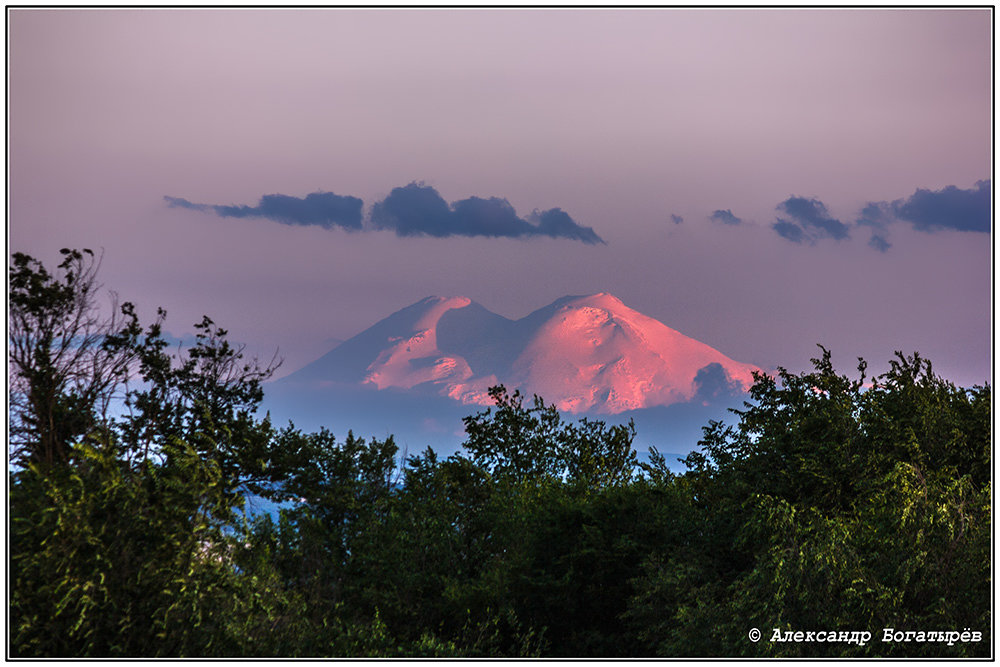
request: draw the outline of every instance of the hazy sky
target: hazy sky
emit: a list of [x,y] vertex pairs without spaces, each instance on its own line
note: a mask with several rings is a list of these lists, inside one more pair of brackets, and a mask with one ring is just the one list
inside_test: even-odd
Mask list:
[[879,370],[895,349],[920,352],[960,385],[989,380],[991,347],[992,141],[991,11],[987,9],[586,9],[44,10],[8,9],[8,247],[54,262],[60,246],[104,248],[103,281],[150,318],[157,304],[168,309],[167,330],[182,336],[204,312],[264,356],[278,347],[290,372],[390,313],[431,294],[468,296],[500,314],[517,319],[563,295],[605,292],[740,361],[802,370],[823,342],[844,371],[863,355]]

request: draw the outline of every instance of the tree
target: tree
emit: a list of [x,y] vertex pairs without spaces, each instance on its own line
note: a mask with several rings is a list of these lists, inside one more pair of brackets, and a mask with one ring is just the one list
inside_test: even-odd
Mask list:
[[[242,361],[242,350],[227,343],[226,332],[207,319],[198,325],[198,343],[187,354],[169,355],[160,330],[164,312],[146,330],[140,326],[133,305],[126,302],[105,317],[96,303],[98,262],[91,251],[65,250],[56,276],[31,256],[15,253],[10,270],[10,328],[8,347],[12,368],[10,420],[14,443],[10,479],[10,547],[12,650],[18,656],[222,655],[238,652],[242,642],[226,619],[249,611],[256,620],[296,603],[272,578],[241,576],[232,557],[242,531],[238,514],[247,480],[264,481],[282,474],[269,466],[274,451],[273,428],[252,415],[261,397],[260,384],[276,367]],[[256,606],[246,599],[268,602]]]
[[[356,657],[580,656],[925,657],[987,656],[991,647],[991,389],[960,389],[933,374],[929,361],[896,353],[888,372],[869,380],[863,360],[854,378],[837,373],[825,348],[810,372],[759,375],[735,424],[709,423],[684,475],[673,475],[654,449],[647,464],[636,464],[633,424],[611,426],[584,418],[571,424],[538,396],[527,406],[519,393],[491,388],[496,407],[466,418],[466,450],[442,460],[431,450],[398,462],[395,441],[276,429],[256,412],[273,365],[250,360],[209,317],[196,324],[195,345],[172,351],[161,332],[165,313],[143,328],[129,302],[104,315],[95,302],[97,261],[89,251],[66,251],[55,275],[28,255],[15,254],[11,269],[12,434],[16,436],[9,479],[10,650],[15,657],[351,656]],[[771,632],[891,628],[901,631],[967,629],[984,634],[979,642],[770,642]],[[261,495],[278,505],[275,518],[241,513],[247,495]],[[751,626],[765,634],[758,643],[746,638]]]
[[136,358],[136,350],[122,344],[126,338],[115,336],[135,325],[134,311],[125,306],[119,312],[112,296],[110,316],[102,316],[97,300],[100,287],[96,277],[101,262],[89,248],[82,251],[63,249],[57,274],[53,275],[37,260],[23,253],[14,253],[11,259],[8,288],[8,357],[11,367],[9,392],[10,438],[13,461],[51,466],[68,460],[73,442],[106,423],[115,388],[124,380]]
[[77,466],[43,470],[33,463],[18,476],[11,492],[11,646],[16,657],[209,655],[228,647],[221,625],[235,607],[238,580],[230,565],[231,542],[218,518],[232,510],[232,500],[218,491],[222,481],[217,466],[202,459],[182,442],[174,441],[166,448],[167,465],[147,461],[137,469],[121,465],[112,447],[95,444],[73,445]]
[[[759,374],[735,427],[714,421],[703,430],[702,451],[687,457],[689,471],[677,482],[690,490],[695,553],[652,553],[639,579],[629,614],[645,625],[650,650],[663,655],[827,656],[836,655],[964,656],[988,654],[989,604],[990,476],[989,386],[961,389],[935,375],[926,359],[897,353],[888,372],[866,383],[866,364],[859,359],[859,376],[853,380],[834,371],[829,350],[823,349],[812,371],[796,375],[779,368],[777,379]],[[886,644],[876,640],[864,646],[746,641],[747,627],[810,630],[847,627],[908,629],[971,628],[987,635],[981,643],[949,646],[938,643]]]
[[123,387],[124,416],[114,423],[125,457],[142,459],[157,451],[169,438],[180,438],[190,443],[202,456],[217,461],[226,479],[260,492],[261,484],[280,476],[280,470],[271,466],[271,459],[279,453],[274,447],[275,433],[268,418],[258,420],[255,413],[263,397],[261,384],[273,374],[280,364],[275,356],[266,366],[256,359],[244,360],[244,347],[230,344],[227,330],[217,326],[207,315],[195,326],[195,343],[188,350],[178,349],[176,355],[167,353],[168,344],[162,339],[161,323],[167,314],[160,309],[160,319],[143,332],[136,326],[119,337],[121,347],[134,350],[137,359],[135,377],[127,377]]
[[273,558],[275,566],[289,586],[302,590],[315,626],[322,626],[324,617],[344,601],[351,584],[348,580],[348,570],[373,526],[383,514],[394,484],[396,445],[392,439],[367,441],[350,433],[341,443],[326,429],[308,435],[289,426],[278,434],[275,443],[275,468],[282,471],[270,495],[283,503],[277,526],[271,526],[270,517],[264,517],[260,530],[273,536]]
[[481,465],[498,478],[518,481],[533,480],[567,480],[588,488],[596,488],[629,482],[635,470],[636,460],[632,445],[635,435],[634,423],[609,427],[603,422],[583,418],[577,424],[563,423],[558,411],[538,396],[534,397],[532,407],[525,407],[519,390],[510,395],[503,385],[490,388],[489,394],[496,404],[496,410],[490,409],[464,419],[467,438],[463,445],[477,465]]

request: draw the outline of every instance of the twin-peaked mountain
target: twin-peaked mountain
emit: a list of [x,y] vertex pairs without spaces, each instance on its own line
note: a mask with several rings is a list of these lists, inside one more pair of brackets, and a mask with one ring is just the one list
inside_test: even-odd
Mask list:
[[288,376],[283,383],[317,388],[349,385],[443,395],[465,404],[492,405],[486,390],[500,382],[529,396],[536,393],[562,411],[613,414],[650,407],[695,401],[701,402],[748,389],[756,366],[734,361],[718,351],[626,306],[611,294],[565,297],[518,320],[507,319],[464,297],[428,297],[393,314],[341,344],[316,361]]

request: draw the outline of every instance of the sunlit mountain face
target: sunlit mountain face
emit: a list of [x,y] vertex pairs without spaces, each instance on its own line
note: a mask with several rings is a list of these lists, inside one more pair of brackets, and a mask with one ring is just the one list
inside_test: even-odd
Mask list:
[[683,470],[677,459],[696,448],[704,427],[711,421],[731,418],[730,408],[742,408],[755,366],[734,361],[720,352],[626,306],[612,295],[566,296],[515,321],[494,313],[466,297],[429,297],[393,313],[301,369],[266,386],[264,406],[277,426],[290,422],[307,432],[325,427],[341,438],[350,430],[360,437],[394,437],[403,453],[416,454],[429,446],[442,455],[458,452],[465,437],[463,418],[493,407],[487,389],[502,382],[509,390],[519,389],[529,402],[534,393],[561,411],[566,419],[595,418],[614,425],[634,420],[637,431],[634,446],[641,459],[650,447],[656,447],[677,471]]
[[491,405],[487,390],[498,383],[528,395],[537,394],[566,413],[618,414],[634,410],[692,402],[706,403],[723,396],[737,395],[749,389],[756,366],[735,361],[716,350],[634,310],[610,294],[600,293],[590,296],[567,296],[516,321],[500,316],[465,297],[428,297],[387,317],[280,382],[288,387],[322,389],[336,386],[412,392],[446,397],[466,406]]

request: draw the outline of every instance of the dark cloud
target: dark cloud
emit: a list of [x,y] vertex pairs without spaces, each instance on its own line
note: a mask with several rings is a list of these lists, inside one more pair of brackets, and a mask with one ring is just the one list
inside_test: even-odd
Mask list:
[[463,229],[476,230],[476,235],[495,236],[519,236],[531,233],[531,225],[517,216],[516,212],[512,205],[504,199],[494,197],[487,199],[473,197],[453,203],[452,208],[456,228],[455,233],[462,233]]
[[259,217],[290,225],[314,225],[329,229],[337,227],[353,230],[360,230],[362,225],[362,214],[363,200],[352,196],[342,196],[327,192],[316,192],[301,198],[279,194],[264,195],[257,206],[216,205],[196,204],[183,199],[168,196],[164,198],[170,207],[178,207],[207,212],[213,212],[221,217]]
[[712,213],[710,217],[711,220],[731,225],[737,225],[743,223],[742,219],[736,216],[728,209],[724,210],[717,210]]
[[[950,230],[990,233],[991,229],[991,181],[977,181],[973,188],[963,189],[951,185],[937,191],[918,189],[908,198],[891,201],[868,202],[858,213],[853,224],[857,227],[868,227],[872,231],[867,245],[883,254],[893,246],[889,241],[889,232],[892,224],[901,221],[910,223],[915,229],[929,233]],[[814,198],[791,196],[776,207],[779,214],[770,227],[780,236],[792,242],[813,244],[824,238],[842,240],[849,237],[850,226],[832,217],[823,202]],[[716,210],[710,217],[715,221],[736,224],[741,221],[728,210]]]
[[[528,219],[521,218],[506,199],[494,197],[487,199],[472,197],[448,204],[434,188],[420,183],[412,183],[406,186],[394,188],[389,196],[374,205],[370,217],[371,228],[393,230],[399,236],[427,235],[436,237],[459,236],[476,236],[522,238],[542,236],[577,240],[590,244],[606,243],[591,228],[579,225],[565,212],[558,208],[533,212]],[[264,195],[257,206],[218,205],[193,203],[183,198],[164,196],[167,206],[214,213],[222,217],[261,217],[290,225],[316,225],[329,229],[335,226],[351,230],[363,229],[362,199],[319,191],[303,198],[279,194]]]
[[891,245],[885,238],[883,235],[877,233],[873,233],[868,243],[869,246],[883,253],[887,252]]
[[961,231],[989,232],[991,225],[991,185],[989,180],[977,182],[973,188],[964,190],[952,185],[940,190],[917,189],[915,193],[907,199],[894,201],[891,206],[893,213],[897,219],[909,222],[919,231],[932,232],[949,229]]
[[[778,218],[776,224],[771,226],[781,235],[789,239],[788,233],[796,234],[790,230],[793,225],[798,227],[800,232],[798,242],[803,240],[813,243],[817,240],[827,237],[839,240],[848,238],[848,226],[830,216],[824,204],[819,199],[792,196],[777,206],[777,210],[786,214],[790,219]],[[778,229],[779,224],[785,233]]]
[[371,214],[371,220],[376,229],[391,229],[401,236],[419,235],[442,236],[449,236],[457,233],[457,221],[447,203],[434,188],[412,183],[407,186],[394,188],[388,197],[374,205]]
[[798,243],[802,243],[805,237],[805,233],[799,225],[792,223],[786,220],[779,219],[772,225],[772,229],[781,236],[791,241]]
[[164,196],[164,199],[170,208],[182,208],[206,212],[210,212],[214,209],[212,206],[203,204],[195,204],[185,199],[168,196]]
[[555,208],[543,211],[534,211],[529,219],[537,224],[537,230],[532,233],[559,238],[565,238],[577,240],[590,244],[605,244],[604,240],[596,234],[592,228],[579,225],[566,213],[559,208]]
[[971,189],[960,189],[952,185],[937,191],[918,189],[909,198],[892,201],[870,202],[858,213],[856,225],[872,227],[873,231],[869,246],[885,253],[891,245],[887,240],[890,225],[898,221],[909,222],[915,229],[930,233],[946,230],[989,232],[991,225],[991,185],[989,180],[977,182]]
[[893,217],[890,204],[883,202],[869,202],[860,212],[856,221],[856,225],[873,227],[877,229],[885,229],[888,224],[893,221]]
[[868,243],[870,247],[882,253],[887,252],[891,246],[887,239],[888,226],[893,220],[890,204],[883,202],[869,202],[860,212],[856,220],[856,225],[872,227],[872,234]]
[[679,224],[683,223],[683,217],[680,216],[675,214],[671,214],[670,218],[673,223],[675,224]]
[[392,230],[401,236],[426,235],[440,237],[457,235],[520,238],[543,236],[572,239],[592,244],[605,242],[590,228],[579,225],[566,213],[558,208],[533,212],[529,220],[521,219],[507,200],[494,197],[487,199],[473,197],[448,204],[433,187],[418,183],[412,183],[406,186],[394,188],[386,198],[372,206],[371,223],[375,228]]

